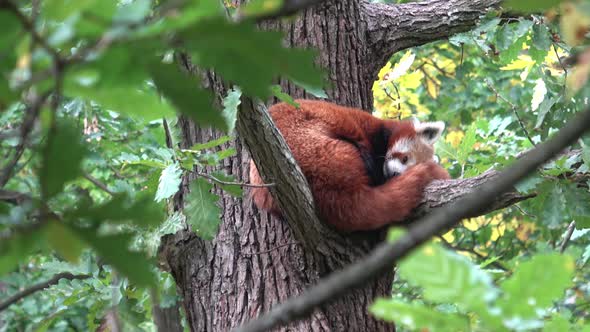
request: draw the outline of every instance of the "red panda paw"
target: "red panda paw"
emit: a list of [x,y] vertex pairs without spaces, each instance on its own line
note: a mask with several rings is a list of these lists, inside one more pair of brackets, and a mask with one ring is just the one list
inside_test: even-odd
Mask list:
[[448,172],[438,164],[434,162],[426,162],[417,165],[410,169],[410,172],[423,179],[427,183],[434,180],[441,180],[450,179]]
[[427,162],[428,168],[429,173],[433,180],[446,180],[451,178],[449,174],[446,169],[445,169],[437,163],[433,162]]

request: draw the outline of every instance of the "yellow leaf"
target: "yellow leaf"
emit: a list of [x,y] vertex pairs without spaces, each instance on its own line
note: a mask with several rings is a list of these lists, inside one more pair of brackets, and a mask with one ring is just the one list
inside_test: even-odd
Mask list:
[[520,54],[516,60],[514,60],[509,64],[500,68],[500,70],[508,71],[509,70],[519,70],[532,67],[535,63],[535,61],[529,56],[524,54]]
[[455,239],[455,238],[453,234],[453,230],[449,231],[442,236],[447,242],[452,243]]
[[385,76],[385,75],[389,73],[391,69],[391,63],[388,61],[384,67],[379,71],[378,76],[379,80],[383,80]]
[[464,136],[464,132],[459,130],[455,130],[457,131],[452,131],[447,134],[445,140],[448,143],[453,147],[458,147],[460,143]]
[[399,62],[395,65],[394,69],[391,71],[387,77],[387,80],[392,81],[390,80],[395,80],[406,74],[413,63],[415,59],[415,55],[411,51],[407,51],[402,57]]

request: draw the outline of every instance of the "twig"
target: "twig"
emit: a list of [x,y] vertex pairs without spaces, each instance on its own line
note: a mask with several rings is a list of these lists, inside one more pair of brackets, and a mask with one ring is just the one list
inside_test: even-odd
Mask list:
[[492,181],[486,183],[472,193],[452,204],[434,211],[408,227],[407,234],[394,243],[382,243],[369,255],[357,263],[329,276],[318,284],[310,288],[300,296],[292,298],[280,305],[276,306],[267,313],[235,330],[241,332],[254,332],[271,330],[281,324],[286,324],[304,317],[316,308],[349,292],[351,289],[366,285],[367,281],[390,269],[393,264],[427,241],[434,235],[453,227],[465,217],[486,210],[491,201],[499,195],[511,190],[515,183],[523,179],[556,154],[572,143],[590,128],[590,108],[578,115],[564,126],[555,137],[544,143],[539,145],[504,171]]
[[505,102],[510,106],[512,111],[516,117],[519,124],[525,135],[529,141],[533,146],[536,146],[524,124],[519,114],[516,106],[511,102],[499,93],[491,84],[488,80],[485,80],[486,84],[495,94],[497,98],[499,98]]
[[15,4],[10,1],[3,1],[0,5],[0,7],[3,7],[11,11],[19,20],[22,26],[30,33],[32,37],[34,42],[40,45],[44,49],[55,59],[59,59],[60,57],[59,53],[47,43],[46,39],[40,36],[36,30],[33,21],[29,20],[19,9]]
[[110,195],[113,196],[114,196],[117,194],[112,191],[103,183],[89,174],[85,172],[84,171],[83,177],[105,192]]
[[241,254],[243,255],[250,256],[255,255],[259,255],[272,252],[273,251],[277,250],[286,246],[296,245],[299,243],[295,242],[291,242],[283,244],[282,244],[272,248],[268,250],[258,252],[246,253]]
[[566,88],[566,84],[568,75],[568,71],[565,66],[560,57],[557,51],[557,49],[555,43],[552,43],[552,47],[556,56],[561,67],[564,72],[564,83],[562,89],[563,90],[562,93],[565,93]]
[[274,183],[264,184],[254,184],[239,182],[230,182],[221,180],[209,174],[201,172],[196,172],[197,175],[205,178],[215,182],[221,185],[235,185],[245,187],[260,188],[276,186],[275,185]]
[[14,169],[23,154],[30,134],[33,129],[34,124],[39,114],[41,108],[52,91],[48,91],[41,96],[38,97],[26,111],[26,114],[20,129],[21,140],[15,149],[16,152],[14,156],[4,167],[0,175],[0,188],[4,187],[11,177]]
[[62,279],[71,280],[80,279],[78,280],[86,279],[90,277],[90,275],[83,274],[75,275],[69,272],[65,272],[54,275],[51,279],[32,286],[24,290],[17,293],[10,297],[6,300],[0,303],[0,312],[6,309],[13,304],[28,296],[58,283]]
[[568,225],[567,230],[564,236],[564,238],[560,246],[560,253],[563,253],[565,250],[570,240],[575,229],[576,223],[577,222],[573,221]]
[[[479,253],[472,248],[466,248],[458,246],[456,246],[449,242],[441,236],[436,236],[443,242],[444,246],[448,248],[456,251],[460,251],[472,254],[478,257],[479,259],[483,260],[487,260],[490,258],[489,257]],[[490,264],[501,270],[505,271],[509,271],[509,268],[508,268],[498,261],[494,261],[490,263]]]

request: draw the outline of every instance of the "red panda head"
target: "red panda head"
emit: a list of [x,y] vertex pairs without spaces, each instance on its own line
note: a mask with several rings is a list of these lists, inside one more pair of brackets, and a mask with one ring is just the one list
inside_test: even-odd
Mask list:
[[402,174],[410,167],[416,164],[431,161],[436,161],[436,157],[434,154],[434,144],[440,137],[445,127],[444,123],[440,121],[434,122],[420,122],[416,120],[400,122],[397,126],[389,140],[383,168],[383,171],[386,178],[391,178]]

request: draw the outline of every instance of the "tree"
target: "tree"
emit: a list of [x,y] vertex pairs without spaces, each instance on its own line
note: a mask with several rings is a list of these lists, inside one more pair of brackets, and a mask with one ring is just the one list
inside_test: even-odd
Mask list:
[[[365,235],[355,238],[332,236],[321,241],[331,241],[326,252],[319,254],[301,246],[283,220],[258,213],[249,200],[238,200],[227,196],[222,199],[223,212],[221,225],[216,240],[209,242],[185,231],[167,239],[163,247],[163,255],[182,292],[188,320],[192,330],[226,330],[234,328],[297,294],[326,275],[360,259],[372,249],[382,236],[378,234]],[[293,21],[266,21],[261,25],[267,29],[279,29],[285,31],[288,46],[313,47],[319,51],[318,64],[327,70],[333,88],[328,91],[329,98],[337,103],[367,109],[372,109],[372,82],[380,69],[394,52],[446,37],[454,33],[472,28],[479,17],[499,2],[484,1],[433,1],[428,4],[412,3],[401,5],[389,5],[350,1],[323,3],[306,10]],[[313,313],[310,319],[295,323],[290,327],[300,331],[361,329],[366,330],[393,330],[393,325],[375,320],[364,308],[376,297],[390,294],[393,275],[391,271],[378,279]],[[189,121],[182,119],[179,123],[183,131],[183,146],[187,148],[198,142],[204,142],[221,137],[220,133],[200,129]],[[238,153],[235,158],[224,165],[242,181],[247,181],[249,153],[240,138],[227,147],[235,147]],[[219,102],[229,93],[218,75],[205,75],[207,84],[215,93]],[[284,80],[280,85],[290,96],[303,98],[310,97],[309,93]],[[182,206],[182,198],[188,196],[186,184],[179,198],[178,208]],[[239,128],[240,137],[250,134],[251,127]],[[186,58],[184,64],[196,73]],[[265,149],[264,145],[250,148]]]
[[[0,298],[0,329],[148,330],[181,331],[177,285],[190,329],[225,330],[241,325],[240,332],[278,329],[317,330],[348,329],[393,330],[392,322],[411,330],[480,330],[508,331],[524,329],[581,330],[590,296],[583,282],[589,277],[590,238],[589,139],[581,136],[590,124],[588,106],[590,65],[587,32],[590,13],[586,7],[568,1],[540,15],[556,3],[506,0],[506,7],[535,14],[510,13],[490,2],[457,0],[386,4],[359,2],[272,1],[222,4],[212,0],[160,1],[76,1],[65,6],[54,0],[17,2],[0,0],[0,77],[0,156]],[[292,97],[324,98],[374,111],[377,116],[394,118],[412,115],[446,121],[449,133],[436,150],[455,180],[432,183],[402,236],[398,230],[340,235],[316,218],[310,189],[260,101],[295,103]],[[241,188],[247,188],[249,151],[286,216],[282,221],[257,212]],[[156,270],[152,258],[165,234],[160,250],[160,266],[173,273]],[[313,61],[326,72],[330,85],[325,87]],[[509,164],[515,164],[503,173],[493,170]]]

